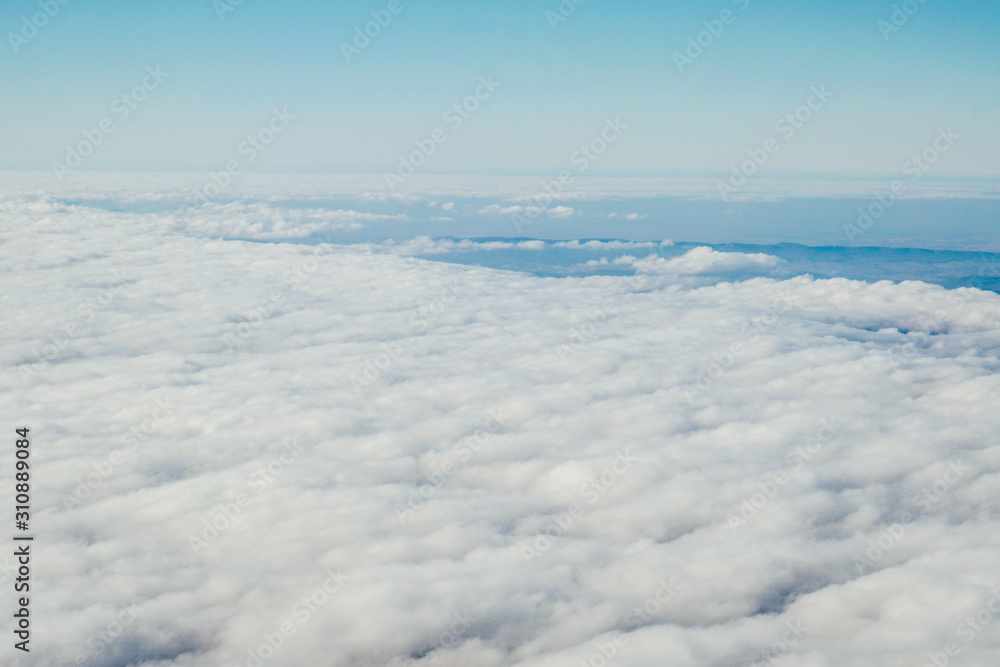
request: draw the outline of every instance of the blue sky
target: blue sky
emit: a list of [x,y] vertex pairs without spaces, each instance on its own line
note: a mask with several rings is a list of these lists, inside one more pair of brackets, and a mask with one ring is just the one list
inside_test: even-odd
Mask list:
[[[629,128],[593,165],[591,174],[723,176],[771,137],[780,142],[759,175],[883,176],[899,174],[904,161],[932,145],[939,128],[951,127],[962,137],[934,168],[933,177],[1000,177],[1000,125],[1000,10],[995,2],[911,0],[914,11],[894,32],[879,29],[892,21],[894,3],[727,0],[700,3],[584,1],[564,21],[552,22],[560,2],[399,1],[400,12],[348,63],[340,47],[390,2],[244,1],[222,15],[211,0],[112,2],[73,0],[11,0],[0,18],[4,39],[0,49],[0,169],[47,169],[107,118],[115,126],[81,168],[97,170],[205,171],[224,168],[248,136],[266,127],[276,107],[296,116],[246,171],[384,172],[440,127],[447,136],[421,168],[428,173],[552,173],[568,167],[576,147],[597,137],[608,118],[620,118]],[[500,87],[457,127],[448,127],[443,114],[475,91],[479,77],[493,77]],[[833,93],[790,138],[776,131],[776,122],[806,102],[814,85]],[[123,120],[112,111],[114,102],[143,81],[149,66],[168,74]],[[730,21],[696,58],[679,71],[674,57],[727,10]],[[49,2],[58,9],[36,33],[22,40],[24,22]]]

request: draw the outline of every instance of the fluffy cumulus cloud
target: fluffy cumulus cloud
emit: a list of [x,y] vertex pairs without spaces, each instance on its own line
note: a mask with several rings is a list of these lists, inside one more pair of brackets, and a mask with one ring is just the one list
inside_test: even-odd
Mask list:
[[628,265],[641,272],[653,274],[697,275],[766,270],[776,268],[781,262],[780,258],[761,253],[720,252],[705,246],[699,246],[688,251],[679,257],[667,258],[651,255],[641,259],[627,254],[615,259],[614,264]]
[[664,247],[669,247],[673,245],[671,241],[653,242],[639,242],[615,240],[588,240],[584,241],[578,240],[560,241],[553,244],[554,247],[578,250],[613,250]]
[[514,205],[505,207],[494,203],[480,209],[479,213],[483,215],[520,215],[530,209],[535,216],[542,211],[537,207],[527,207],[520,205]]
[[543,214],[556,219],[564,219],[573,216],[577,211],[571,207],[563,205],[559,205],[550,207],[543,207],[536,205],[527,205],[516,204],[509,206],[503,206],[494,203],[480,209],[479,213],[483,215],[526,216],[533,218]]
[[567,218],[572,216],[576,211],[571,207],[560,205],[551,208],[547,210],[547,214],[551,217],[556,218]]
[[383,243],[363,246],[368,250],[408,256],[437,255],[459,252],[503,250],[544,250],[546,243],[540,240],[514,241],[475,241],[468,239],[435,239],[425,236],[421,236],[401,241],[395,241],[391,240]]
[[[4,211],[4,334],[0,341],[0,404],[8,433],[27,424],[33,437],[34,651],[16,658],[25,666],[353,665],[357,666],[798,665],[832,666],[994,665],[1000,657],[1000,501],[995,494],[1000,472],[1000,296],[910,282],[758,278],[693,287],[662,281],[658,264],[634,275],[551,278],[422,260],[366,247],[255,242],[205,237],[198,226],[168,225],[146,213],[115,213],[55,202],[28,205],[8,198]],[[729,257],[699,248],[668,262],[675,273],[774,265],[763,256]],[[1,506],[14,507],[11,467],[0,468]],[[10,590],[13,557],[0,557],[5,589]],[[0,627],[11,638],[10,614]]]

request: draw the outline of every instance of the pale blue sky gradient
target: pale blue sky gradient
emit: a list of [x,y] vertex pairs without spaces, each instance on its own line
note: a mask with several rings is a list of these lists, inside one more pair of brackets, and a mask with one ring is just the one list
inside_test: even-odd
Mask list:
[[[222,169],[248,135],[265,126],[276,107],[297,115],[289,128],[246,169],[255,171],[384,172],[437,127],[447,128],[441,115],[476,89],[478,77],[492,75],[502,85],[424,164],[424,173],[552,173],[569,167],[571,153],[598,134],[607,118],[620,117],[630,128],[593,166],[594,174],[722,176],[775,133],[776,121],[806,101],[811,86],[825,85],[834,95],[761,170],[760,176],[815,175],[892,176],[913,153],[930,146],[939,128],[951,126],[963,138],[934,168],[933,177],[1000,177],[1000,9],[995,1],[927,0],[901,28],[884,39],[877,22],[891,19],[893,2],[798,2],[790,0],[735,2],[618,2],[587,0],[553,30],[545,14],[560,2],[401,1],[402,11],[348,64],[339,48],[388,1],[340,2],[245,0],[220,20],[211,0],[113,2],[70,0],[16,54],[8,34],[21,32],[22,19],[40,11],[38,1],[10,0],[0,18],[0,170],[46,169],[110,113],[114,100],[141,82],[147,66],[159,66],[170,75],[82,164],[86,170],[199,171]],[[736,17],[697,60],[679,72],[672,57],[726,8]]]

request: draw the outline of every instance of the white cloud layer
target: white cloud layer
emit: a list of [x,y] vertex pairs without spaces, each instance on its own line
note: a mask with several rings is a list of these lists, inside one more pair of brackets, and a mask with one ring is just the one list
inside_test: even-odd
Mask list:
[[407,220],[406,215],[385,215],[341,209],[278,209],[264,203],[247,204],[236,202],[223,204],[212,203],[183,211],[180,216],[179,229],[188,235],[230,239],[247,239],[267,241],[301,239],[316,235],[324,235],[347,230],[357,230],[368,224]]
[[[363,247],[293,245],[204,238],[216,234],[264,238],[279,231],[265,211],[251,208],[182,224],[152,214],[99,212],[86,207],[6,198],[3,204],[5,317],[0,348],[0,405],[7,429],[32,428],[35,576],[32,603],[36,650],[17,659],[22,666],[171,666],[266,665],[541,667],[592,664],[613,650],[613,665],[715,666],[752,664],[910,667],[954,647],[962,665],[996,664],[1000,655],[996,597],[1000,588],[1000,441],[1000,296],[971,289],[948,290],[922,283],[763,278],[688,289],[650,275],[555,279],[426,261]],[[647,274],[774,267],[771,258],[698,249],[671,260],[650,260]],[[351,214],[304,214],[296,225],[350,225]],[[0,469],[0,507],[14,507],[10,466]],[[8,592],[12,556],[0,557]],[[11,637],[9,613],[0,628]]]
[[[387,191],[382,174],[276,174],[244,173],[222,194],[226,198],[268,197],[276,201],[307,198],[354,197],[375,201],[416,201],[426,197],[441,199],[452,197],[504,197],[523,202],[533,202],[551,190],[552,177],[500,176],[468,176],[417,174],[399,186],[398,192]],[[43,191],[64,196],[92,196],[97,193],[131,201],[161,201],[165,199],[188,199],[193,191],[200,191],[213,182],[209,174],[76,172],[59,184],[51,172],[0,172],[7,193],[22,194]],[[633,199],[651,197],[684,197],[719,200],[718,183],[729,178],[729,173],[713,177],[686,178],[670,177],[576,177],[566,191],[554,193],[554,200]],[[805,197],[870,197],[888,186],[891,180],[854,179],[850,180],[753,178],[731,199],[757,201]],[[1000,199],[1000,184],[988,181],[960,181],[925,178],[909,184],[902,197],[917,199],[979,198]]]

